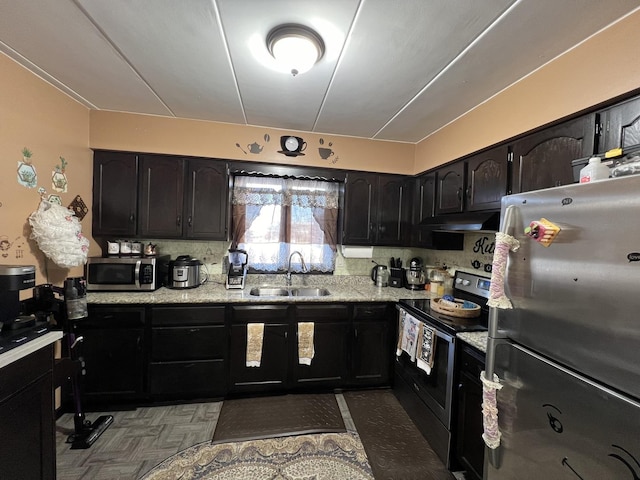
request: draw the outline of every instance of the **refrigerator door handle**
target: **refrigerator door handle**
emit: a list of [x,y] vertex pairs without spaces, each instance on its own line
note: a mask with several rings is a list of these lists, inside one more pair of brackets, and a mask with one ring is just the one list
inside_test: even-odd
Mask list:
[[499,414],[497,400],[498,392],[502,387],[500,380],[495,373],[495,348],[497,344],[504,343],[508,343],[508,340],[499,339],[488,337],[487,354],[485,369],[481,376],[481,380],[483,385],[483,402],[482,406],[483,420],[483,433],[482,437],[486,446],[485,451],[485,455],[488,461],[495,469],[499,469],[501,464],[501,455],[500,440],[501,434],[499,430],[498,419]]

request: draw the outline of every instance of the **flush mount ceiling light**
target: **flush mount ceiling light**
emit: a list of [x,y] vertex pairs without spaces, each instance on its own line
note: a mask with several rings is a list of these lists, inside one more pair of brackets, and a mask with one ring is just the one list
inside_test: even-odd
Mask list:
[[269,34],[267,38],[267,45],[270,53],[281,66],[283,70],[295,76],[309,70],[324,55],[324,44],[322,39],[316,32],[302,25],[290,24],[275,27]]

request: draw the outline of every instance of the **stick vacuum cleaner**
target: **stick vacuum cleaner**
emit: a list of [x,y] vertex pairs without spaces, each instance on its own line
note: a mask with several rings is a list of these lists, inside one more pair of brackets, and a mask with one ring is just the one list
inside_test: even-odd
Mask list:
[[[49,284],[39,285],[34,288],[34,297],[25,302],[30,310],[37,316],[51,324],[61,326],[64,334],[62,341],[62,358],[56,360],[54,371],[54,378],[55,386],[61,386],[68,381],[70,385],[74,407],[74,433],[68,436],[67,443],[71,444],[71,449],[85,449],[90,447],[113,422],[113,417],[109,415],[100,416],[93,422],[87,421],[82,406],[82,378],[86,373],[85,363],[82,354],[83,337],[74,335],[74,325],[87,317],[86,288],[84,278],[67,278],[64,283],[64,288],[56,287]],[[55,294],[62,295],[65,301],[56,298]]]
[[88,317],[86,297],[86,283],[83,277],[75,278],[67,278],[64,283],[64,296],[67,314],[65,334],[68,357],[74,364],[72,375],[68,377],[71,383],[72,392],[75,411],[74,420],[75,431],[67,438],[67,443],[71,443],[71,449],[85,449],[91,446],[113,422],[113,415],[101,415],[93,422],[87,421],[82,406],[82,384],[81,379],[86,373],[85,364],[81,349],[84,337],[75,335],[73,325],[77,322]]

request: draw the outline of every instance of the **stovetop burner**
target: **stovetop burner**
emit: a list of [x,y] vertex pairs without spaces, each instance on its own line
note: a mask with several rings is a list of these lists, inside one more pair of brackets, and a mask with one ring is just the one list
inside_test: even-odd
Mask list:
[[481,314],[474,318],[463,318],[446,315],[431,309],[429,299],[400,299],[398,305],[417,318],[433,323],[436,327],[440,327],[452,334],[468,331],[482,331],[487,330],[488,318],[488,308],[486,304],[488,299],[490,282],[488,278],[464,272],[457,272],[454,281],[455,288],[453,293],[455,298],[471,301],[481,306]]

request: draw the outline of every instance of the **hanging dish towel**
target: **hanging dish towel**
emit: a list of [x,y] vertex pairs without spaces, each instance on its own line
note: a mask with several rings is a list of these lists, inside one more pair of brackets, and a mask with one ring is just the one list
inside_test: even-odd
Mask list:
[[435,351],[437,334],[435,329],[428,325],[421,323],[420,327],[419,338],[417,349],[417,366],[423,370],[429,375],[430,375],[434,362]]
[[249,323],[247,326],[247,339],[246,362],[246,367],[260,367],[262,354],[264,330],[264,323]]
[[298,352],[299,364],[310,365],[315,353],[314,346],[314,322],[298,322]]
[[403,310],[401,310],[401,315],[402,319],[401,328],[399,334],[401,337],[399,343],[399,348],[397,352],[398,356],[403,351],[409,355],[412,361],[415,361],[419,327],[421,322]]

